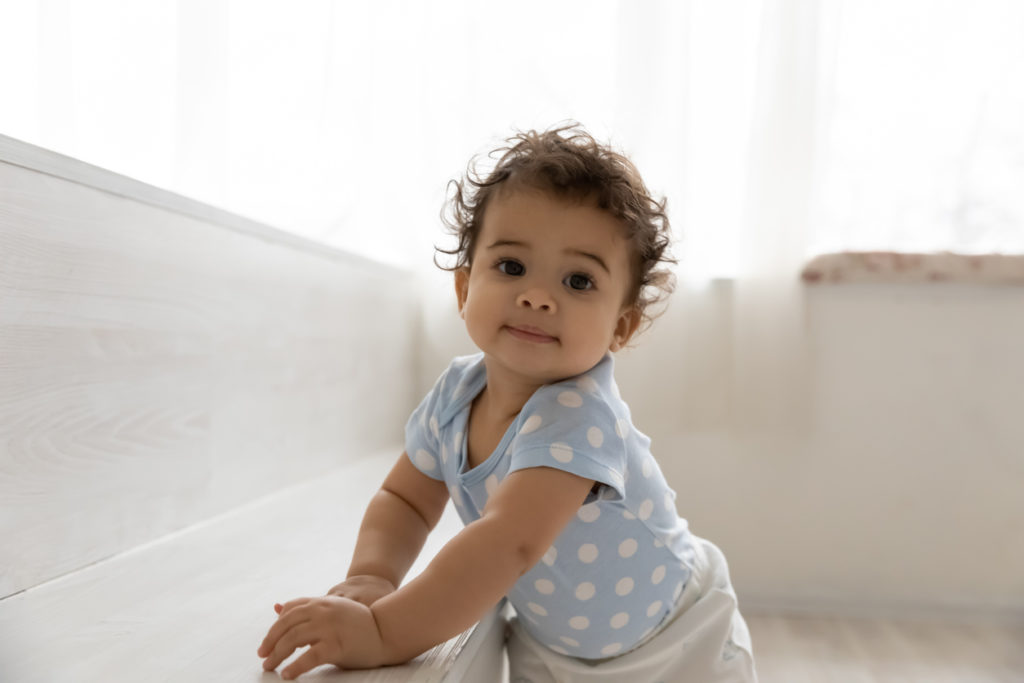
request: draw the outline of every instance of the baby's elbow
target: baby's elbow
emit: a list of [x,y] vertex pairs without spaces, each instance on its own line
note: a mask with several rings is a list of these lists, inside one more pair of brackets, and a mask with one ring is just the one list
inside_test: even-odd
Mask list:
[[515,545],[515,558],[519,571],[520,577],[534,567],[543,557],[548,550],[548,545],[538,543],[536,539],[528,538],[523,538]]
[[542,543],[533,535],[516,523],[509,524],[501,515],[485,514],[482,518],[473,523],[476,532],[489,540],[483,542],[482,546],[491,548],[490,552],[495,552],[497,557],[503,557],[503,561],[509,568],[514,567],[518,576],[523,575],[538,563],[548,550],[548,544]]

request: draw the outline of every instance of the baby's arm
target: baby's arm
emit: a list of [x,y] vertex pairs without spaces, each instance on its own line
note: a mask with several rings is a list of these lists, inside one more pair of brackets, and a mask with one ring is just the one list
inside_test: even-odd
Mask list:
[[429,533],[438,523],[448,498],[448,491],[443,482],[429,478],[417,470],[403,453],[368,506],[363,518],[346,581],[330,589],[329,594],[353,599],[368,606],[397,588],[420,552]]
[[[337,597],[294,600],[279,608],[280,616],[258,649],[266,670],[274,669],[299,646],[313,646],[281,673],[289,679],[328,661],[344,668],[363,668],[404,662],[471,627],[505,595],[519,577],[535,565],[580,508],[594,482],[560,470],[538,467],[511,473],[491,497],[480,519],[470,524],[445,545],[422,574],[401,589],[385,594],[370,605]],[[394,468],[367,513],[359,538],[350,577],[365,571],[396,586],[418,554],[427,533],[439,519],[447,493],[442,483],[423,491],[425,477],[403,458]]]
[[505,595],[519,577],[536,564],[576,513],[591,489],[594,482],[560,470],[538,467],[515,472],[508,476],[488,502],[480,519],[470,524],[443,548],[423,573],[401,589],[379,600],[371,608],[390,663],[404,662],[435,645],[460,633],[475,623]]

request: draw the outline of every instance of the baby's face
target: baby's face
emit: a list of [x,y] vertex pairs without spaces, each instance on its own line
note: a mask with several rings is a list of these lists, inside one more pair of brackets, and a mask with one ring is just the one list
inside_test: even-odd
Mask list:
[[488,372],[507,372],[519,379],[538,384],[550,383],[588,371],[610,350],[618,350],[635,330],[640,317],[626,300],[631,288],[630,245],[618,220],[588,203],[564,200],[533,189],[516,189],[497,193],[489,203],[477,241],[470,269],[456,272],[456,286],[460,310],[474,343],[486,354]]

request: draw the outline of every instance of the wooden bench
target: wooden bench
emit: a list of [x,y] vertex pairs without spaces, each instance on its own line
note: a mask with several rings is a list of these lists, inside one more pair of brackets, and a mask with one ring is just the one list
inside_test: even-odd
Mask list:
[[[400,451],[403,425],[423,389],[416,386],[418,306],[412,273],[345,254],[123,177],[0,135],[0,681],[265,680],[255,649],[274,618],[273,602],[322,593],[344,578],[362,511]],[[500,681],[502,626],[498,608],[479,625],[406,666],[356,674],[325,667],[314,674],[355,681]],[[427,547],[418,569],[461,524],[450,511]]]
[[[217,681],[266,681],[256,649],[275,617],[272,603],[306,595],[321,594],[344,577],[363,509],[394,460],[394,451],[377,454],[308,482],[302,483],[145,545],[0,601],[0,623],[3,681],[120,681],[124,680]],[[331,666],[320,667],[306,676],[354,683],[457,682],[497,683],[502,668],[504,623],[500,608],[475,627],[402,666],[366,671],[341,672]],[[416,574],[461,524],[450,505],[411,574]]]

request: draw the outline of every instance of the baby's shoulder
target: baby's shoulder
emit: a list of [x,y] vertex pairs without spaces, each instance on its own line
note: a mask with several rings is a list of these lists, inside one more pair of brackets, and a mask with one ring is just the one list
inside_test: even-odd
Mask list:
[[437,379],[431,392],[439,402],[446,403],[457,399],[471,389],[475,385],[485,382],[483,360],[483,354],[475,354],[471,355],[455,357]]
[[552,404],[568,408],[580,408],[618,412],[623,404],[612,371],[611,355],[609,355],[592,369],[583,374],[541,387],[534,394],[530,402],[547,405]]
[[621,399],[609,373],[603,372],[600,364],[587,373],[541,387],[531,397],[524,406],[519,417],[521,435],[536,433],[540,439],[542,433],[568,433],[575,432],[586,437],[589,433],[592,441],[599,440],[598,434],[610,436],[622,430],[622,422],[628,420],[628,409]]

